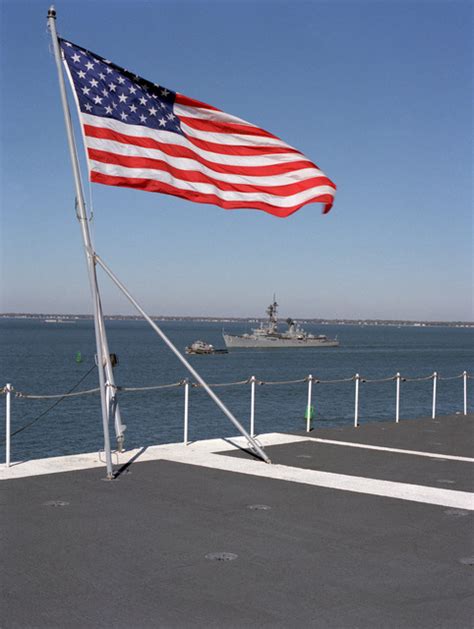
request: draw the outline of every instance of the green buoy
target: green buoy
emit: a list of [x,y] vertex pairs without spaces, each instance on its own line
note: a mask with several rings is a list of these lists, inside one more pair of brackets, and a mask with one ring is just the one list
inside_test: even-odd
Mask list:
[[76,363],[81,363],[82,361],[82,355],[80,351],[79,350],[76,354],[75,359]]

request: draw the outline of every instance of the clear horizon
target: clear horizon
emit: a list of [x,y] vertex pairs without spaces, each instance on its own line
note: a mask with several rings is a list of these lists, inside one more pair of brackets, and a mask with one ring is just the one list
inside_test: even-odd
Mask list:
[[[143,76],[268,129],[315,161],[338,186],[334,208],[324,217],[318,204],[307,205],[288,219],[278,219],[255,210],[228,211],[163,195],[89,184],[83,167],[86,197],[92,196],[94,241],[98,252],[148,312],[168,316],[262,317],[275,292],[282,317],[382,320],[473,321],[472,182],[472,5],[469,1],[381,0],[274,2],[227,1],[93,2],[55,2],[59,34]],[[1,5],[1,70],[4,89],[1,98],[1,280],[0,309],[5,312],[80,314],[91,310],[86,268],[74,207],[74,192],[54,61],[46,28],[47,3],[37,0],[4,1]],[[104,313],[136,314],[105,277],[99,273]],[[85,158],[72,99],[71,106],[82,165]]]
[[[333,321],[370,321],[372,322],[383,321],[409,323],[415,322],[426,323],[431,323],[452,324],[456,323],[474,325],[474,320],[442,320],[387,318],[382,319],[370,317],[358,318],[343,317],[339,318],[301,317],[295,315],[291,317],[296,321],[310,320]],[[228,315],[215,315],[211,314],[201,315],[172,314],[168,315],[152,313],[147,314],[153,318],[174,319],[200,319],[257,320],[266,319],[266,314],[256,315],[244,315],[240,316]],[[77,317],[93,319],[93,312],[88,313],[56,312],[44,311],[46,312],[4,312],[0,313],[0,318],[17,317],[41,317],[45,316],[60,317]],[[104,317],[117,318],[134,318],[146,321],[140,314],[108,313]],[[278,316],[278,320],[284,320],[286,316]]]

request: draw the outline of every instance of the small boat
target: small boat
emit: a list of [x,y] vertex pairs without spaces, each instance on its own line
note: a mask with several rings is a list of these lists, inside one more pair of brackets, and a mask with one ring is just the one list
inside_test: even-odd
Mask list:
[[185,348],[186,354],[214,354],[218,353],[220,354],[229,352],[227,349],[217,349],[211,344],[205,342],[201,340],[197,340],[190,345]]
[[53,324],[69,324],[76,323],[76,321],[68,319],[56,318],[49,318],[47,319],[43,319],[44,323]]

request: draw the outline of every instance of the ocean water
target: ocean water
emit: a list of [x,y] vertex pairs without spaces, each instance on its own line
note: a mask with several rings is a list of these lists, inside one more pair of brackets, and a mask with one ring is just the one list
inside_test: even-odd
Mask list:
[[[310,374],[322,380],[349,378],[357,373],[370,380],[392,376],[398,371],[405,377],[427,376],[436,371],[443,377],[456,376],[465,370],[474,375],[474,329],[439,327],[345,326],[305,326],[307,331],[339,337],[340,348],[268,349],[237,349],[223,355],[189,356],[190,362],[210,384],[244,380],[254,374],[261,381],[283,381],[303,378]],[[92,321],[77,321],[71,324],[47,324],[40,320],[24,319],[0,319],[0,386],[10,382],[17,391],[32,394],[56,394],[70,391],[94,364],[95,340]],[[12,461],[100,450],[103,446],[100,400],[98,394],[64,400],[48,411],[55,401],[12,398],[12,432],[44,414],[38,421],[12,438]],[[114,372],[117,385],[131,387],[175,383],[188,376],[185,369],[145,321],[107,321],[106,325],[111,352],[118,354],[119,363]],[[149,392],[123,392],[119,397],[123,421],[127,425],[126,448],[183,440],[184,387]],[[264,385],[256,387],[255,423],[257,432],[304,430],[304,416],[307,399],[307,383],[296,384]],[[352,424],[354,415],[354,382],[335,384],[313,385],[314,427]],[[202,389],[190,388],[189,435],[191,440],[235,435],[237,431]],[[395,420],[395,382],[360,384],[359,422]],[[223,348],[222,323],[183,321],[159,323],[180,350],[197,338]],[[425,417],[431,415],[432,385],[432,380],[401,383],[400,417],[405,418]],[[216,388],[217,393],[248,430],[250,410],[250,385]],[[457,379],[438,382],[437,414],[463,412],[463,381]],[[225,323],[225,331],[242,334],[251,328],[246,323]],[[93,369],[77,390],[97,387],[97,370]],[[4,450],[5,396],[0,396],[0,437]],[[468,381],[468,412],[474,409],[474,379]],[[83,361],[78,364],[75,359],[79,350]]]

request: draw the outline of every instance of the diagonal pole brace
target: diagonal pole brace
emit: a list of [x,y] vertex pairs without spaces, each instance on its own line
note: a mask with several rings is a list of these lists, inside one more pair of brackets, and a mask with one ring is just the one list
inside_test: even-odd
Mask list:
[[105,272],[157,333],[160,337],[197,381],[206,391],[211,398],[230,420],[243,436],[246,438],[250,448],[257,453],[262,460],[267,463],[271,463],[270,459],[256,441],[244,428],[231,412],[181,353],[156,323],[152,320],[101,258],[95,252],[94,259]]

